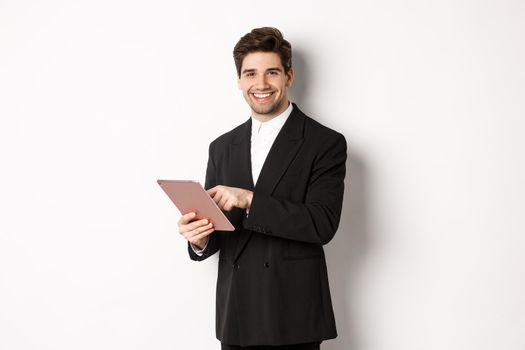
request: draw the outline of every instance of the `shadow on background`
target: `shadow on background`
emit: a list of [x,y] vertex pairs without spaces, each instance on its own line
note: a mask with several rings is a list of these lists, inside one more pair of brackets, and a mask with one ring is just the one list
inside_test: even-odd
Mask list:
[[362,349],[357,331],[359,327],[355,320],[355,311],[358,306],[354,304],[358,299],[354,295],[360,280],[361,265],[370,247],[369,233],[367,226],[367,204],[366,169],[365,165],[359,157],[348,151],[347,168],[347,173],[345,181],[345,189],[343,209],[339,228],[335,237],[325,248],[329,273],[333,305],[337,324],[338,338],[323,343],[323,350],[357,350]]
[[[310,86],[309,81],[309,71],[306,60],[304,58],[305,55],[298,49],[294,48],[293,55],[293,65],[295,73],[293,87],[289,90],[290,100],[297,103],[299,107],[303,112],[311,110],[311,104],[308,102],[311,101],[310,94],[308,87]],[[307,116],[309,114],[306,112]]]
[[[349,135],[343,135],[347,138],[348,150],[348,158],[346,164],[345,194],[339,229],[333,240],[325,247],[331,290],[333,306],[336,317],[338,335],[336,339],[323,342],[321,350],[358,350],[362,348],[357,332],[358,326],[355,321],[355,315],[356,305],[352,304],[357,299],[354,294],[360,279],[361,264],[370,248],[370,236],[368,231],[367,218],[368,209],[366,180],[367,176],[366,165],[358,155],[353,153],[351,145],[352,141]],[[311,75],[307,64],[306,55],[299,49],[294,48],[293,64],[295,71],[295,78],[293,87],[290,91],[291,100],[297,103],[303,111],[315,110],[313,105],[317,102],[311,98],[309,89]]]

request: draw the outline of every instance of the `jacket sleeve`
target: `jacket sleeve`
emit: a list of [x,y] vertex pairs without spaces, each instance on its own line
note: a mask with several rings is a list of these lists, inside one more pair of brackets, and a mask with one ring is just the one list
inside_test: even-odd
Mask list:
[[296,202],[255,191],[248,217],[244,224],[244,228],[264,234],[275,236],[287,239],[322,245],[327,244],[334,236],[339,224],[342,207],[344,188],[344,181],[346,170],[347,147],[345,137],[339,133],[337,136],[324,143],[316,156],[311,173],[304,202]]
[[[208,241],[207,245],[203,251],[202,250],[202,255],[197,255],[192,248],[188,241],[188,252],[191,259],[197,261],[201,261],[206,259],[216,253],[220,248],[220,244],[222,232],[220,231],[215,231],[208,236]],[[204,186],[206,190],[216,186],[216,170],[214,162],[212,156],[213,153],[212,148],[213,142],[209,148],[209,154],[206,173],[205,186]]]

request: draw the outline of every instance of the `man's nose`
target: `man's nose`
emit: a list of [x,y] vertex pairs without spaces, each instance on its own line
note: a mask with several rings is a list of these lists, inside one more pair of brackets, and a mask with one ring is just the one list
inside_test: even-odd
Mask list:
[[267,78],[265,74],[260,74],[262,75],[258,75],[256,82],[257,89],[258,88],[264,88],[268,87],[268,83]]

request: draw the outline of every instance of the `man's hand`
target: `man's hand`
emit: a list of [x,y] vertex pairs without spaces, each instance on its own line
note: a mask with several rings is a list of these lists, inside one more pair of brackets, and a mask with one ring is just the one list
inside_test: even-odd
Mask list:
[[223,186],[224,185],[220,185],[212,188],[207,191],[208,193],[222,210],[229,211],[235,207],[243,209],[249,209],[251,206],[253,196],[253,192],[251,191],[239,188]]
[[213,224],[206,219],[197,220],[192,222],[191,220],[195,218],[196,214],[194,212],[190,212],[190,213],[183,215],[178,222],[179,232],[187,240],[192,244],[201,249],[205,247],[208,239],[208,235],[214,231]]

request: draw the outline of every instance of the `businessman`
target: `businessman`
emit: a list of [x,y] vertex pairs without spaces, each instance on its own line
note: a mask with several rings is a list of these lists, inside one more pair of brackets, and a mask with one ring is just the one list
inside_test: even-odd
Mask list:
[[216,290],[216,334],[223,350],[244,349],[320,349],[321,341],[337,337],[323,246],[333,238],[339,223],[343,198],[346,156],[346,140],[341,134],[322,125],[304,114],[297,105],[289,101],[288,92],[294,80],[291,45],[276,28],[263,27],[255,29],[243,36],[235,46],[233,54],[238,76],[238,86],[251,109],[251,117],[244,123],[210,143],[205,186],[208,192],[236,228],[234,232],[216,231],[209,220],[195,220],[195,213],[184,214],[178,223],[179,231],[188,242],[188,251],[191,259],[201,261],[219,251],[218,274]]

